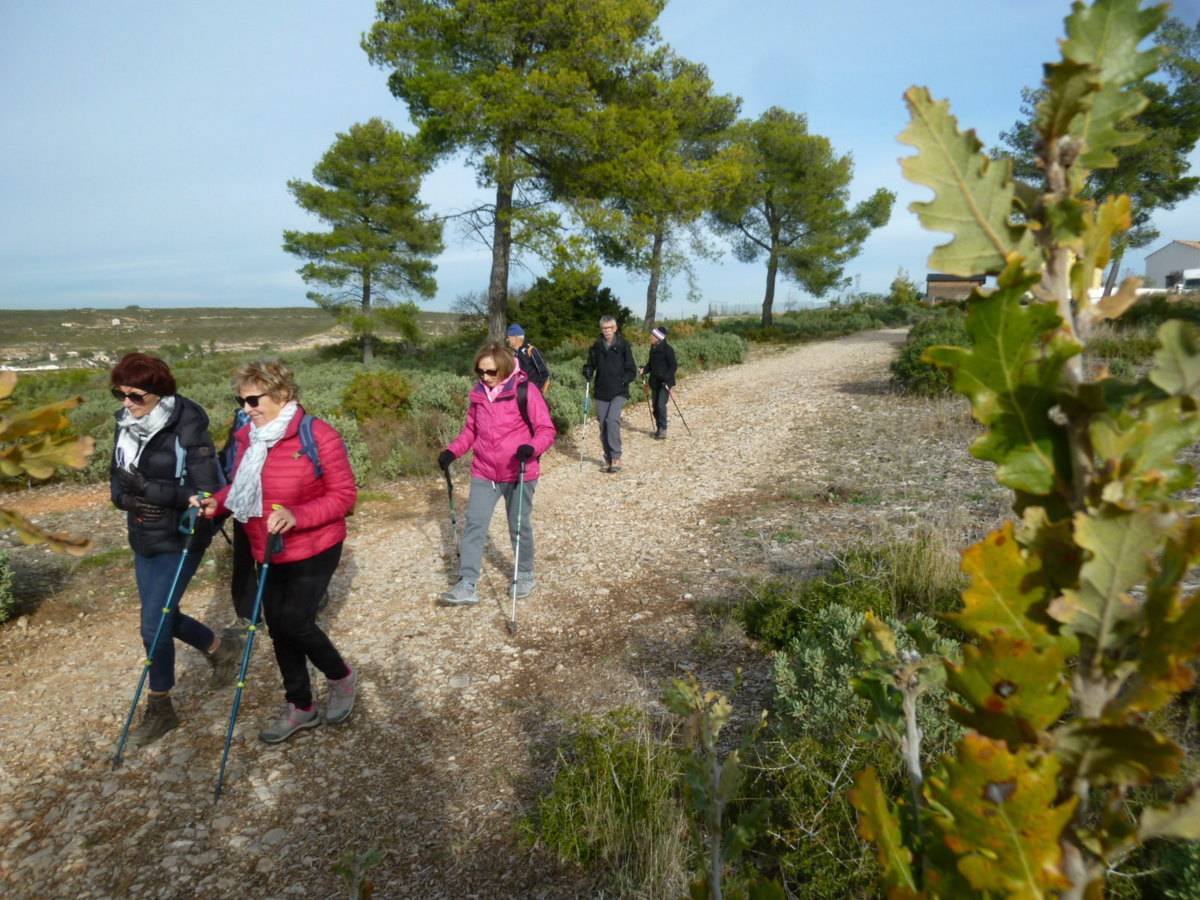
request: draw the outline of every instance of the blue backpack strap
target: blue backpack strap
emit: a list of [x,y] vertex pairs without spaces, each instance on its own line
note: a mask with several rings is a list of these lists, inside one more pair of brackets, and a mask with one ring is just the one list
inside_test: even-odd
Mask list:
[[176,435],[174,444],[176,461],[175,470],[175,478],[181,486],[186,483],[187,468],[186,451],[182,444],[178,435]]
[[313,432],[313,424],[316,418],[310,414],[305,413],[301,421],[298,432],[301,445],[300,453],[308,458],[312,464],[317,478],[323,477],[323,470],[320,460],[318,447]]

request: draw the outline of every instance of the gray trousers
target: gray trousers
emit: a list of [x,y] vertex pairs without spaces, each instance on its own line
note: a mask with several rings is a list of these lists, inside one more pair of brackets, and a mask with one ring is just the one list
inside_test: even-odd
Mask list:
[[[502,497],[505,501],[511,545],[516,548],[517,522],[517,482],[494,482],[472,476],[465,525],[461,542],[459,577],[472,584],[477,583],[480,575],[482,557],[495,505]],[[533,577],[534,551],[531,517],[533,496],[537,481],[525,480],[521,500],[520,551],[518,565],[518,578],[524,579]]]
[[620,416],[626,397],[618,396],[608,401],[596,400],[595,405],[599,426],[600,436],[605,460],[609,461],[621,457],[622,449],[620,429]]

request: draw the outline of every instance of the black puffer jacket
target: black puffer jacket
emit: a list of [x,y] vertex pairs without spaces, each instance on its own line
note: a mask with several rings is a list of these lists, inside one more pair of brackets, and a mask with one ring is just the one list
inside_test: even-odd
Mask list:
[[[196,403],[176,394],[175,408],[165,426],[150,439],[140,457],[136,470],[145,480],[145,487],[140,495],[123,492],[122,481],[118,478],[115,456],[118,435],[114,432],[114,455],[110,465],[110,492],[113,504],[128,512],[127,523],[129,542],[134,552],[146,556],[182,550],[188,537],[178,530],[182,516],[188,505],[188,498],[201,490],[215,492],[222,484],[213,442],[208,433],[209,420],[204,410]],[[199,519],[192,549],[198,551],[206,547],[212,538],[213,530],[210,521]],[[144,520],[133,511],[139,499],[165,509],[165,515],[153,520]],[[186,455],[186,470],[182,482],[176,478],[177,438]]]
[[590,381],[595,375],[594,398],[601,401],[609,401],[618,396],[629,397],[629,384],[637,378],[638,371],[633,355],[631,346],[620,334],[616,334],[610,347],[601,336],[591,347],[583,371],[584,379]]

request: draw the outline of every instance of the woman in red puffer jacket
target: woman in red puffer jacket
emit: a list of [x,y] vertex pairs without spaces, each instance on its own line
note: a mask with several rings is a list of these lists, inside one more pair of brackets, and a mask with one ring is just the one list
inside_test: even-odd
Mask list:
[[283,681],[287,703],[279,718],[259,733],[264,742],[279,743],[300,729],[321,725],[322,718],[314,704],[307,665],[309,661],[328,678],[328,701],[323,721],[333,725],[348,718],[355,698],[357,677],[316,622],[319,603],[338,564],[347,532],[345,520],[357,500],[355,480],[342,439],[334,428],[318,418],[310,422],[320,474],[302,439],[303,408],[297,403],[298,389],[291,369],[279,361],[246,364],[233,377],[238,403],[247,409],[251,422],[237,432],[233,481],[211,498],[196,501],[210,517],[229,511],[243,525],[255,560],[262,563],[270,535],[283,535],[283,550],[272,555],[263,591],[263,611]]
[[[516,548],[519,533],[519,569],[516,576],[516,597],[525,598],[534,590],[534,554],[531,519],[533,494],[540,473],[538,459],[553,443],[557,435],[545,399],[517,364],[511,349],[498,342],[488,342],[475,355],[474,370],[479,379],[470,392],[465,423],[460,433],[439,456],[439,465],[447,471],[453,460],[474,449],[467,515],[460,550],[459,581],[439,598],[443,605],[458,606],[473,605],[478,602],[476,590],[487,533],[495,506],[502,497],[505,502],[512,545]],[[520,503],[516,503],[521,463],[526,464]],[[517,395],[525,392],[528,423],[521,411]],[[517,506],[521,507],[521,522],[517,522]]]

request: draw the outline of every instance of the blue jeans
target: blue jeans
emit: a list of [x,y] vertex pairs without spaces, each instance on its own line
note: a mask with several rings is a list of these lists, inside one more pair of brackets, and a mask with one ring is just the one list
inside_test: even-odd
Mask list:
[[[204,652],[211,646],[215,636],[207,626],[181,613],[180,599],[203,557],[203,550],[188,553],[171,599],[170,612],[162,623],[162,629],[150,668],[149,679],[151,692],[167,692],[175,685],[174,661],[174,638]],[[167,601],[167,594],[180,564],[180,553],[165,553],[146,556],[134,553],[136,579],[141,603],[141,639],[148,655],[160,622],[164,619],[163,609]]]

